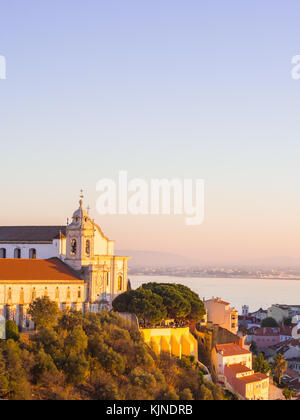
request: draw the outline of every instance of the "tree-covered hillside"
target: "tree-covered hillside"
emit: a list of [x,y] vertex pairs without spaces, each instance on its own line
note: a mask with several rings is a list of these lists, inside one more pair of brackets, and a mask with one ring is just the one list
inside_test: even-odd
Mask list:
[[178,400],[202,400],[223,399],[223,391],[219,387],[204,381],[202,373],[192,359],[186,358],[179,360],[164,354],[159,357],[145,344],[139,332],[121,319],[118,315],[112,312],[104,312],[96,314],[89,313],[85,315],[71,311],[60,313],[55,303],[43,298],[36,301],[31,307],[31,314],[37,326],[36,333],[27,336],[15,334],[11,324],[9,327],[12,338],[0,342],[0,398],[5,399],[47,399],[112,400],[124,399],[129,400],[165,399]]

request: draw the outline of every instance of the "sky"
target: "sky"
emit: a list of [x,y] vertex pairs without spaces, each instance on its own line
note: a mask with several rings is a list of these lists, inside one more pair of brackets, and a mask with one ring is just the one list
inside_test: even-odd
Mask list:
[[[39,1],[35,0],[2,0],[0,11],[0,55],[5,56],[7,64],[7,80],[0,80],[0,145],[1,225],[64,224],[78,206],[79,192],[82,187],[92,214],[107,235],[116,241],[117,248],[168,252],[190,257],[199,262],[241,263],[256,258],[287,256],[300,259],[300,202],[299,187],[300,117],[300,81],[291,79],[292,57],[300,54],[299,0],[254,0],[247,2],[235,0],[163,0],[142,1],[134,0]],[[183,216],[165,216],[99,215],[96,209],[98,181],[103,178],[117,179],[119,170],[127,170],[130,178],[177,178],[205,179],[205,220],[201,226],[186,226]]]

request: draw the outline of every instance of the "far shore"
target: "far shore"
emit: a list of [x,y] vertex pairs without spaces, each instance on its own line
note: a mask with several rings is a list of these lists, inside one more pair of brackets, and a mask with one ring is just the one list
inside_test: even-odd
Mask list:
[[225,280],[229,279],[234,280],[260,280],[258,279],[265,280],[286,280],[299,281],[300,277],[269,277],[271,276],[265,277],[259,277],[227,276],[211,276],[207,275],[203,276],[198,275],[196,276],[191,275],[173,274],[174,273],[166,274],[158,274],[154,273],[152,274],[146,273],[148,274],[138,273],[129,273],[129,276],[155,277],[175,277],[180,278],[201,279],[220,279]]

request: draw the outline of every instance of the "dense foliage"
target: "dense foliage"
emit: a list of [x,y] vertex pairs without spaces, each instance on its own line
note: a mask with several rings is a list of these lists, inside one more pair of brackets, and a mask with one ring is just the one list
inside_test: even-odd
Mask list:
[[259,372],[267,375],[268,374],[271,372],[271,366],[267,361],[266,362],[262,353],[259,354],[259,355],[253,358],[253,368],[255,372]]
[[277,322],[274,318],[270,317],[266,318],[261,322],[261,327],[278,327],[278,323]]
[[[91,313],[84,315],[79,312],[69,311],[58,314],[57,309],[54,305],[50,305],[47,297],[36,301],[30,309],[37,322],[37,331],[31,335],[21,334],[0,343],[0,399],[40,399],[63,400],[67,399],[88,400],[140,400],[155,399],[190,400],[194,399],[203,400],[223,399],[224,395],[221,388],[205,381],[202,373],[192,358],[177,359],[164,354],[158,357],[144,342],[139,332],[113,312]],[[39,309],[45,314],[49,324],[45,325],[45,318],[37,313]],[[47,311],[43,311],[44,306]]]
[[136,314],[139,319],[152,323],[158,323],[167,318],[170,319],[192,321],[200,320],[205,313],[204,305],[197,294],[193,292],[186,286],[175,284],[148,283],[138,289],[126,292],[116,298],[113,303],[114,310],[120,312],[130,312]]

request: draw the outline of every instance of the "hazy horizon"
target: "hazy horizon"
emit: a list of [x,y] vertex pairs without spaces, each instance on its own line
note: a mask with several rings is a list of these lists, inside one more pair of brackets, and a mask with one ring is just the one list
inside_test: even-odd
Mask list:
[[268,258],[246,259],[237,263],[234,259],[233,261],[225,260],[226,261],[217,260],[190,259],[182,255],[165,252],[159,252],[152,250],[140,250],[116,249],[116,255],[124,255],[132,257],[128,264],[132,267],[180,267],[184,266],[192,268],[193,267],[218,267],[231,268],[236,267],[252,269],[257,268],[275,268],[273,269],[280,268],[284,269],[291,268],[300,268],[300,260],[296,258],[292,258],[283,256],[272,257]]

